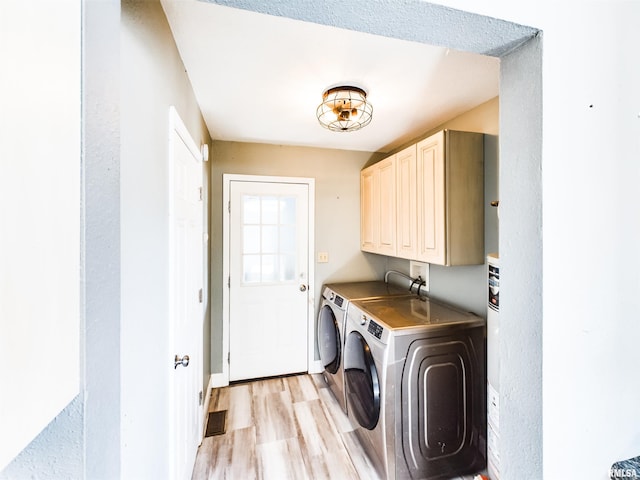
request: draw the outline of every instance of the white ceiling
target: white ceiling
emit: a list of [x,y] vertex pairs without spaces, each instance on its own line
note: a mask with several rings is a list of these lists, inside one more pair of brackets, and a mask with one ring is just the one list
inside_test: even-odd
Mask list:
[[[499,62],[497,58],[295,20],[193,0],[161,0],[169,23],[209,131],[215,140],[267,143],[353,150],[389,152],[450,119],[498,95]],[[345,133],[330,132],[319,125],[314,114],[325,90],[337,84],[353,84],[366,90],[374,109],[372,123],[360,131]]]

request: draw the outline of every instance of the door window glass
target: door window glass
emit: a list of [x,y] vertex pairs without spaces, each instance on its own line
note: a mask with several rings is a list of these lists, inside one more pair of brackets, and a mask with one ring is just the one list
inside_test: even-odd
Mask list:
[[296,273],[296,197],[291,196],[257,195],[242,195],[243,249],[242,253],[243,265],[243,284],[285,283],[294,282]]
[[260,197],[255,196],[251,195],[243,195],[243,217],[245,225],[250,224],[260,224]]
[[245,225],[243,229],[243,250],[245,254],[256,254],[260,253],[260,227],[253,225]]

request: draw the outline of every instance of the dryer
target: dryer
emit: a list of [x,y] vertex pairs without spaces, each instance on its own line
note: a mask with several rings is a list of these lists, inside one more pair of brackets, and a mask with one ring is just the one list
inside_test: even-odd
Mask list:
[[343,365],[344,332],[347,308],[350,302],[358,299],[377,298],[391,296],[410,296],[409,290],[402,289],[388,284],[382,281],[364,281],[362,282],[334,283],[323,285],[322,302],[319,310],[317,324],[317,339],[320,358],[324,368],[323,377],[345,413],[347,412],[344,384]]
[[485,361],[486,322],[483,318],[437,301],[414,296],[410,298],[391,298],[354,301],[349,306],[345,331],[344,369],[345,388],[350,421],[364,449],[381,477],[386,479],[405,478],[437,479],[478,472],[486,466]]

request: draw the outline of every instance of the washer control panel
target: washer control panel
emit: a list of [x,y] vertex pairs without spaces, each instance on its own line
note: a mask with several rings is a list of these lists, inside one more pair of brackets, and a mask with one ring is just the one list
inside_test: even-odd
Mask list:
[[372,317],[368,312],[364,311],[354,302],[347,302],[348,306],[347,312],[346,333],[347,337],[351,331],[358,331],[367,341],[372,348],[382,348],[391,340],[393,332],[389,328],[384,322],[384,320]]
[[369,333],[370,333],[377,338],[382,339],[383,327],[372,320],[370,320],[367,329]]
[[348,301],[343,297],[339,295],[335,292],[329,288],[325,288],[323,292],[323,298],[325,299],[330,303],[336,306],[341,310],[345,310],[347,305],[348,305]]

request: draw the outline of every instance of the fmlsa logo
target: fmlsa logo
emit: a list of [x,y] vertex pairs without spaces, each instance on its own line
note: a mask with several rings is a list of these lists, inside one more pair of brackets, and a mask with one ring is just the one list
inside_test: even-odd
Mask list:
[[610,471],[610,479],[623,479],[632,478],[630,479],[640,478],[640,475],[635,468],[612,468]]

